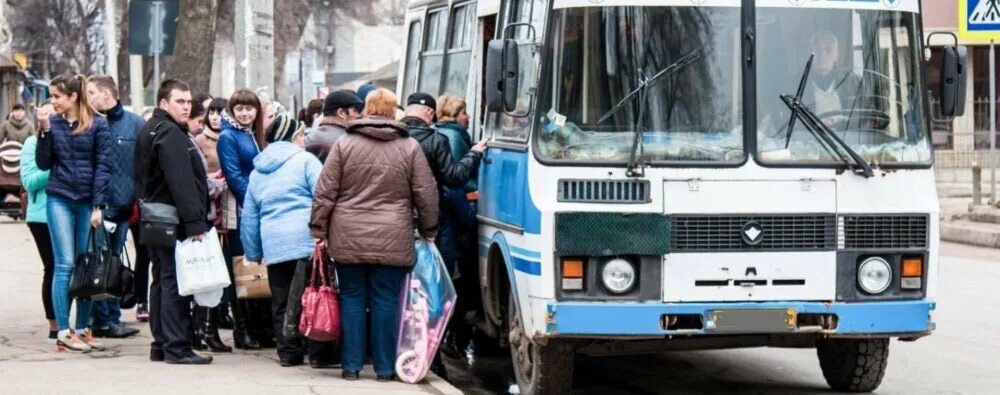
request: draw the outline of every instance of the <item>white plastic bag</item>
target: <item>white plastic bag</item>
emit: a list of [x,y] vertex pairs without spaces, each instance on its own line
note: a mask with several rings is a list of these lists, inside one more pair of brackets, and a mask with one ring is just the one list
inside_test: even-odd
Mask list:
[[199,293],[194,294],[193,297],[195,302],[198,306],[212,308],[218,306],[224,294],[224,289],[218,289],[216,290]]
[[230,282],[225,260],[216,230],[212,227],[205,235],[203,240],[197,241],[192,238],[177,242],[175,254],[177,277],[179,293],[182,297],[222,289],[229,286]]

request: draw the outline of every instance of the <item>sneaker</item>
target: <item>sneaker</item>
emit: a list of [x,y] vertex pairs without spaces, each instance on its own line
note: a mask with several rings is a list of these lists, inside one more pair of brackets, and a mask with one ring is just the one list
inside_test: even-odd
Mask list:
[[136,320],[139,322],[149,322],[149,313],[147,304],[139,304],[136,310]]
[[58,331],[49,331],[47,342],[50,344],[56,344],[57,342],[58,335]]
[[105,350],[104,345],[94,337],[92,332],[88,329],[83,331],[82,340],[94,350],[101,351]]
[[70,330],[59,331],[56,342],[58,351],[73,351],[86,353],[92,350],[92,347]]

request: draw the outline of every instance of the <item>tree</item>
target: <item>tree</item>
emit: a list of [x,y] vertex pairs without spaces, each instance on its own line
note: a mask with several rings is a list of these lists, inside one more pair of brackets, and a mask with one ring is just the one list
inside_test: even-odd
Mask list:
[[218,15],[217,0],[180,0],[180,9],[179,22],[177,30],[178,35],[172,56],[161,58],[163,62],[161,70],[166,78],[181,78],[190,85],[192,92],[200,93],[209,91],[211,76],[212,64],[214,59],[216,32],[216,20]]
[[40,75],[48,77],[67,72],[87,74],[104,72],[107,59],[105,51],[104,16],[102,0],[8,0],[9,21],[13,36],[12,49],[28,55],[31,69]]

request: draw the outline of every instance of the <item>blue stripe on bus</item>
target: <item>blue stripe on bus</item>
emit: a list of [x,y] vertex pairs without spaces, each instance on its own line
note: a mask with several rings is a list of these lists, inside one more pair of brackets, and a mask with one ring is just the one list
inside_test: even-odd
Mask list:
[[[511,254],[504,254],[510,257],[514,270],[530,275],[541,276],[541,262],[540,264],[541,253],[525,249],[512,246],[506,246]],[[493,241],[484,237],[480,237],[479,256],[485,259],[488,255],[490,247]]]

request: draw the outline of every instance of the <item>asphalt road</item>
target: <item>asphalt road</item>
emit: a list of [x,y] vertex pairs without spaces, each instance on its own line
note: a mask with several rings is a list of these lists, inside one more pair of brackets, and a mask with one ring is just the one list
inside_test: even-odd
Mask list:
[[[1000,291],[1000,251],[947,244],[943,247],[938,307],[934,315],[938,327],[933,335],[911,343],[891,342],[888,370],[878,394],[1000,394]],[[674,352],[656,355],[604,358],[578,358],[574,392],[580,394],[831,394],[822,376],[814,350],[757,348],[734,350],[690,352]],[[477,358],[470,368],[464,361],[449,361],[450,381],[465,392],[474,394],[507,393],[513,376],[507,358]]]

